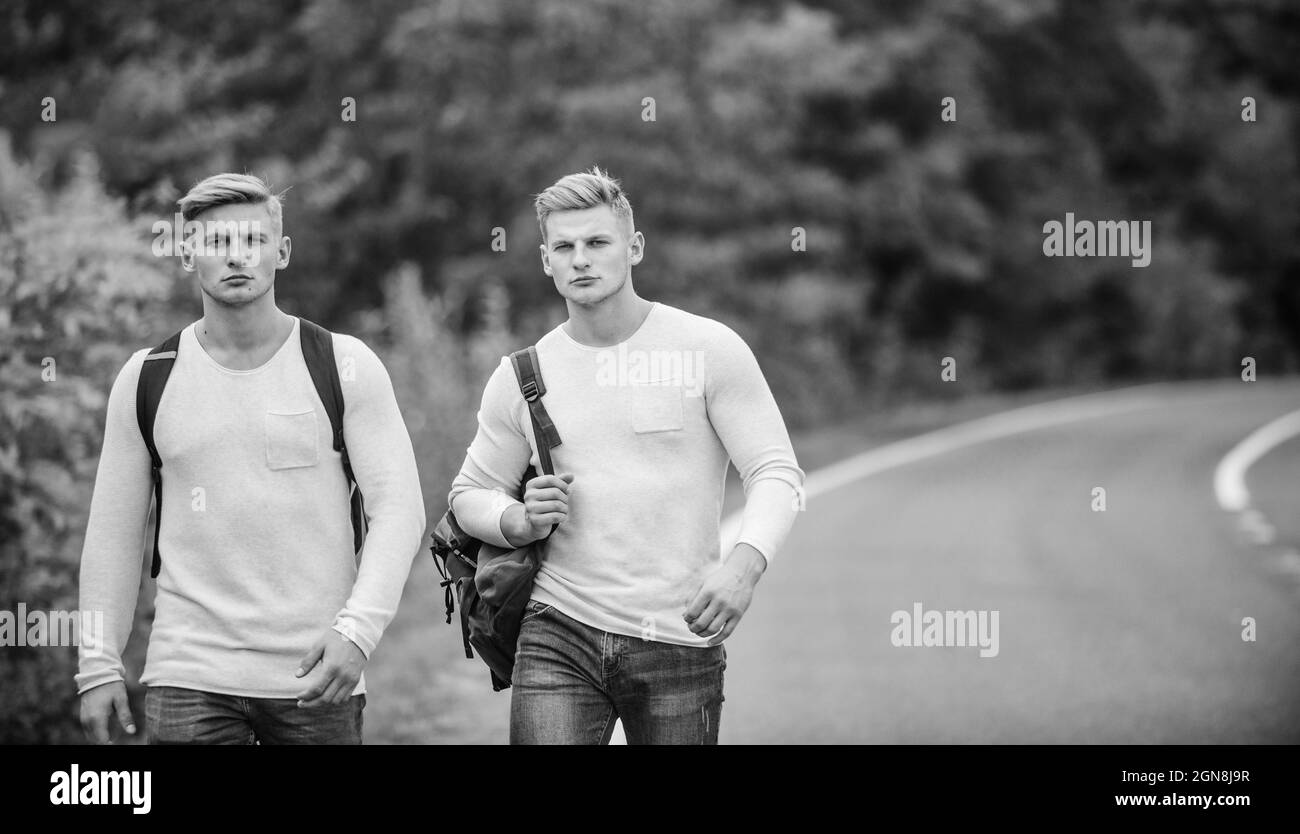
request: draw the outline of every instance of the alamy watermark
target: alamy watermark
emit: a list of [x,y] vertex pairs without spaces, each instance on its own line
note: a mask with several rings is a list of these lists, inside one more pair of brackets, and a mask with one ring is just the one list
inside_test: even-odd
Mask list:
[[0,648],[17,647],[81,646],[89,656],[98,656],[103,652],[104,616],[102,611],[52,610],[28,610],[26,603],[18,603],[16,612],[0,609]]
[[223,257],[229,254],[239,257],[246,255],[248,265],[257,266],[260,261],[262,237],[261,221],[249,221],[217,220],[201,221],[195,220],[185,221],[182,214],[176,213],[172,220],[158,220],[151,227],[154,237],[151,249],[156,257],[172,257],[182,254],[189,247],[197,255]]
[[648,350],[630,349],[623,343],[615,349],[600,350],[597,355],[596,383],[601,386],[659,385],[682,387],[688,396],[701,396],[704,390],[705,374],[704,350]]
[[51,805],[123,805],[131,807],[134,814],[148,814],[151,809],[151,771],[107,771],[81,770],[78,764],[72,763],[68,770],[53,771],[50,778],[51,789],[49,798]]
[[1076,221],[1073,212],[1066,212],[1064,224],[1056,220],[1050,220],[1043,224],[1043,253],[1048,257],[1129,257],[1133,267],[1143,268],[1151,262],[1151,220],[1125,221],[1103,220],[1095,222],[1087,220]]
[[901,610],[893,612],[890,621],[894,626],[890,638],[894,647],[979,647],[980,658],[996,657],[999,652],[999,610],[938,611],[924,609],[921,602],[915,602],[911,611]]

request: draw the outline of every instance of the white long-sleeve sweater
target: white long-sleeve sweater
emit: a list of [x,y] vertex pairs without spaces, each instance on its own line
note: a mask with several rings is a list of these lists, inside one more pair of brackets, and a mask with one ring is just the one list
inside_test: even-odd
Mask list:
[[[735,462],[747,497],[739,541],[750,544],[771,561],[794,523],[802,479],[781,415],[752,352],[735,332],[719,322],[658,303],[633,335],[615,347],[580,345],[559,326],[536,343],[546,394],[543,400],[563,443],[552,451],[556,473],[573,473],[568,518],[549,539],[532,597],[605,632],[699,647],[705,640],[691,633],[682,615],[707,574],[719,564],[719,523],[728,460]],[[459,523],[471,536],[508,547],[499,523],[504,511],[521,497],[520,478],[529,463],[541,471],[528,410],[507,356],[489,379],[482,398],[478,430],[449,495]]]
[[[311,381],[301,348],[297,319],[291,335],[269,361],[256,369],[237,371],[218,365],[197,341],[192,324],[183,331],[176,361],[158,408],[154,431],[163,466],[163,504],[155,615],[142,682],[253,697],[292,698],[305,687],[294,671],[314,642],[331,627],[351,637],[368,657],[394,614],[425,527],[425,515],[413,452],[386,370],[376,355],[357,338],[334,333],[334,346],[345,402],[345,439],[354,473],[365,500],[370,529],[359,560],[354,554],[347,486],[327,415]],[[144,531],[152,493],[150,460],[136,421],[136,385],[146,351],[139,351],[125,364],[110,393],[104,439],[81,563],[80,608],[104,613],[103,647],[81,646],[78,692],[125,677],[120,655],[131,628],[146,544]],[[364,677],[354,692],[364,692]]]

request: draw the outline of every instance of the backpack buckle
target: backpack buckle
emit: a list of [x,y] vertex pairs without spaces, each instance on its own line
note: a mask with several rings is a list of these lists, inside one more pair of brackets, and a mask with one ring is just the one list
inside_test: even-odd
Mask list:
[[522,388],[522,392],[527,402],[532,402],[539,398],[539,390],[535,381],[529,380]]

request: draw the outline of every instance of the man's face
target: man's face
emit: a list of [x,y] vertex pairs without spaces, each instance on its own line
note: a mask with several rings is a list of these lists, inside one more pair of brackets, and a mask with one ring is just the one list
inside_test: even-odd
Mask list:
[[624,287],[630,277],[631,267],[639,263],[643,256],[644,239],[640,232],[630,233],[627,222],[617,218],[609,206],[601,205],[593,208],[552,213],[546,220],[546,241],[540,246],[544,270],[552,277],[559,293],[568,301],[585,306],[594,306],[616,294]]
[[249,304],[264,296],[273,288],[275,272],[288,264],[292,242],[273,223],[268,206],[264,204],[241,203],[222,205],[209,209],[194,217],[203,229],[188,240],[183,259],[184,269],[197,273],[202,292],[218,304],[235,307]]

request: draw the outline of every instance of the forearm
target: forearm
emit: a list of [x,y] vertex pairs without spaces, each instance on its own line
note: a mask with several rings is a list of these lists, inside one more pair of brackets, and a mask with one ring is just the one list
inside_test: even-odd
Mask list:
[[368,502],[367,513],[370,522],[355,582],[345,607],[339,611],[333,624],[335,630],[350,638],[369,658],[395,614],[414,559],[421,546],[425,522],[421,493],[417,481],[404,499],[383,501],[373,512]]
[[767,568],[767,560],[762,553],[748,543],[738,543],[727,557],[724,564],[742,581],[748,584],[751,588],[755,587]]
[[525,504],[514,502],[503,510],[501,517],[500,529],[511,547],[521,547],[545,536],[545,532],[539,533],[527,521]]
[[450,501],[458,523],[465,532],[482,541],[501,547],[521,547],[520,541],[524,504],[496,489],[464,486],[459,476],[453,489]]
[[[112,682],[126,679],[122,652],[130,636],[137,602],[142,563],[137,559],[112,559],[105,551],[99,555],[84,555],[80,577],[79,618],[80,627],[78,656],[79,664],[75,680],[78,693]],[[124,549],[119,552],[139,555],[140,549]]]
[[791,529],[801,507],[800,492],[783,477],[772,477],[754,481],[749,485],[739,533],[736,540],[738,545],[747,545],[761,555],[766,563],[771,561],[779,551]]
[[79,692],[126,677],[121,654],[131,634],[140,586],[144,540],[144,512],[134,513],[127,507],[111,507],[115,502],[105,499],[102,479],[97,485],[80,566],[79,593],[80,636],[78,673],[75,680]]

